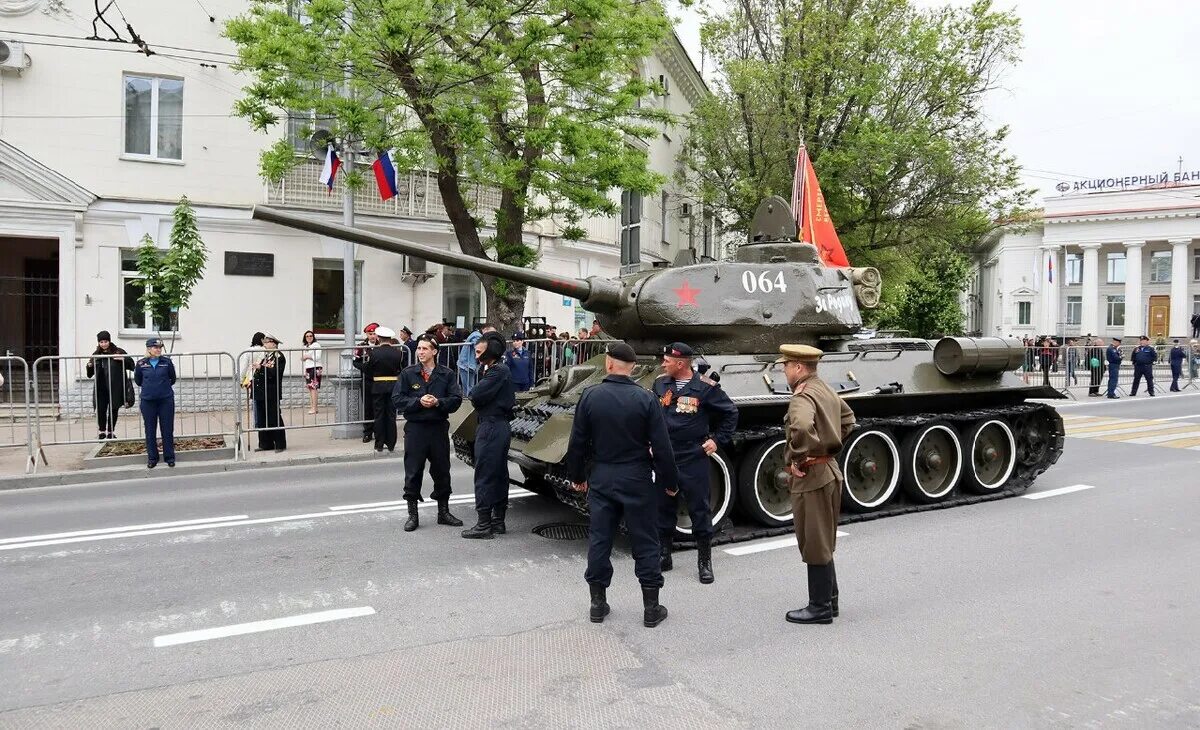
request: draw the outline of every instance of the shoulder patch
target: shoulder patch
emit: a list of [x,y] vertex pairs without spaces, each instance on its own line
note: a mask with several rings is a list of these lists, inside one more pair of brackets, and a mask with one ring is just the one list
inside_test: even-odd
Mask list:
[[717,382],[704,375],[698,376],[702,382],[710,386],[716,386]]

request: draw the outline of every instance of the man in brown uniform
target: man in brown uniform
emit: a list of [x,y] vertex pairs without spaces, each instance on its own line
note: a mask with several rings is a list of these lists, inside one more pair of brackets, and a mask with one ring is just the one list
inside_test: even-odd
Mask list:
[[785,376],[793,393],[785,419],[787,441],[785,459],[790,477],[790,487],[795,531],[803,561],[807,564],[809,601],[805,608],[788,612],[786,618],[788,622],[829,624],[837,613],[837,588],[833,562],[843,477],[835,458],[856,420],[848,405],[815,374],[822,350],[806,345],[781,345],[779,363],[783,363]]

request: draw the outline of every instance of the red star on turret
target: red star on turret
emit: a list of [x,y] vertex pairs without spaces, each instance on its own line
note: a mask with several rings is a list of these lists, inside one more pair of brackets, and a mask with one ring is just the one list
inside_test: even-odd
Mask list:
[[678,297],[677,307],[689,306],[697,306],[696,296],[700,293],[701,290],[691,288],[688,281],[685,280],[682,286],[672,290]]

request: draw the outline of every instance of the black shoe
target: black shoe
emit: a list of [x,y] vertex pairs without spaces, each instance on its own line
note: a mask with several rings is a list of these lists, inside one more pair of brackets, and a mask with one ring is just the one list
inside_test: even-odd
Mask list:
[[273,450],[277,453],[281,453],[285,451],[287,447],[277,447]]
[[463,526],[463,522],[450,513],[447,502],[440,502],[438,509],[437,524],[458,527]]
[[492,509],[492,528],[494,533],[502,535],[507,533],[505,520],[507,505],[499,506]]
[[148,462],[147,467],[148,469],[152,469],[156,467],[157,463],[158,462]]
[[419,526],[419,520],[416,500],[408,500],[408,518],[404,526],[404,531],[409,532],[416,530]]
[[472,527],[462,531],[461,536],[467,539],[493,539],[491,509],[486,510],[477,510],[477,524]]
[[817,566],[807,565],[808,575],[809,603],[805,608],[787,612],[786,617],[787,622],[802,624],[831,624],[833,619],[832,612],[832,580],[833,572],[829,565]]
[[394,452],[395,448],[394,446],[388,446],[387,449],[390,452]]
[[1118,399],[1119,397],[1120,396],[1112,395],[1107,395],[1106,397],[1109,399]]
[[672,535],[660,536],[660,568],[661,572],[667,572],[673,570],[672,545]]
[[1153,392],[1150,392],[1149,395],[1150,397],[1154,397],[1157,395]]
[[362,441],[364,443],[368,443],[372,441],[373,440],[373,436],[369,434],[364,434]]
[[167,466],[170,468],[174,468],[177,462],[173,461],[167,461]]
[[589,584],[591,599],[590,611],[589,612],[590,621],[594,623],[601,623],[610,612],[610,608],[606,601],[606,587],[598,584]]
[[99,432],[97,438],[99,440],[103,440],[109,438],[109,436],[104,432]]
[[259,446],[254,448],[254,452],[272,451],[274,449]]
[[644,626],[650,628],[656,627],[666,619],[668,612],[666,607],[659,604],[659,588],[651,588],[643,587],[642,589],[644,608]]
[[713,583],[715,579],[712,566],[711,551],[711,537],[707,536],[698,539],[697,543],[698,563],[698,575],[700,583],[705,584],[709,584]]
[[116,439],[114,432],[108,432],[106,438],[111,440],[112,439]]
[[381,445],[375,445],[374,450],[378,453],[382,453],[384,449],[385,448]]

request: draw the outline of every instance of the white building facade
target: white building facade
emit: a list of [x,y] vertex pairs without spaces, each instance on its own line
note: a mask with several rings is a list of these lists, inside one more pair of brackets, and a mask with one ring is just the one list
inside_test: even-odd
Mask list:
[[[205,0],[213,22],[194,4],[167,7],[156,0],[123,0],[120,10],[155,55],[139,54],[134,44],[84,40],[96,32],[109,36],[89,0],[0,0],[1,38],[10,54],[0,65],[0,349],[31,359],[45,355],[87,355],[94,349],[97,331],[106,330],[129,352],[141,352],[145,338],[176,325],[176,351],[240,351],[255,330],[271,331],[296,347],[304,330],[312,328],[329,341],[342,341],[342,242],[251,220],[251,207],[263,203],[317,212],[332,222],[341,222],[341,191],[329,194],[319,182],[320,163],[309,158],[278,184],[264,184],[258,173],[259,151],[299,126],[261,135],[230,112],[246,79],[231,70],[235,49],[221,34],[223,21],[246,10],[240,0]],[[624,215],[585,221],[586,239],[567,242],[550,223],[532,223],[525,240],[540,252],[539,270],[569,276],[616,275],[623,266],[673,260],[682,251],[719,256],[700,210],[670,186],[656,196],[621,195]],[[486,313],[479,281],[470,273],[361,247],[355,253],[359,298],[355,331],[369,320],[419,330],[443,320],[468,324]],[[133,253],[147,234],[162,248],[168,244],[174,206],[184,194],[192,201],[210,257],[204,279],[197,284],[189,307],[175,316],[143,310]],[[399,196],[382,203],[372,182],[355,196],[357,225],[443,249],[458,250],[430,171],[398,171]],[[672,37],[637,70],[665,83],[667,93],[643,100],[685,117],[708,90],[678,40]],[[530,290],[527,311],[569,331],[592,321],[573,299]],[[685,128],[665,126],[654,139],[628,141],[647,150],[653,170],[673,177]],[[477,190],[479,208],[487,212],[491,191]],[[111,24],[129,36],[112,9]]]
[[1200,173],[1188,173],[1183,183],[1170,186],[1065,195],[1046,198],[1043,216],[1026,224],[1002,227],[985,238],[977,248],[974,275],[966,299],[967,331],[989,336],[1034,336],[1038,335],[1119,337],[1184,338],[1192,335],[1191,316],[1200,311],[1200,185],[1186,182],[1200,179]]

